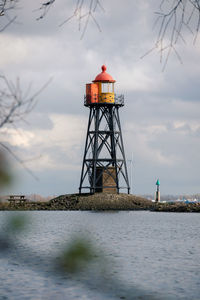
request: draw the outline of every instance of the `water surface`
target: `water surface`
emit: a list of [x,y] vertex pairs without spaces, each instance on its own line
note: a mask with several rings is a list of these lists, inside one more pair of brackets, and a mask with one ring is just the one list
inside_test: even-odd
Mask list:
[[[199,254],[200,244],[200,215],[195,213],[165,213],[140,211],[122,212],[106,212],[48,211],[22,212],[22,214],[29,217],[29,229],[20,235],[16,235],[16,250],[10,254],[3,252],[0,257],[0,299],[117,299],[138,299],[142,296],[146,299],[200,299],[200,258]],[[113,286],[117,293],[110,293],[103,287],[95,289],[95,282],[91,288],[84,280],[69,278],[63,280],[60,276],[53,276],[49,269],[50,259],[61,251],[65,243],[69,243],[74,236],[86,236],[102,255],[103,259],[109,267],[109,279],[114,281]],[[0,212],[1,233],[5,228],[5,222],[8,217],[17,214],[14,212]],[[19,259],[22,253],[24,260]],[[92,281],[88,274],[88,281]]]

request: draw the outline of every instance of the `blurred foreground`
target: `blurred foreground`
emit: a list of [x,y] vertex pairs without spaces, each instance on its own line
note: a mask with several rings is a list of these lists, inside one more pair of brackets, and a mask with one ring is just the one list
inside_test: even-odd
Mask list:
[[[30,214],[25,213],[23,214],[9,213],[3,216],[4,220],[1,224],[0,239],[0,256],[2,261],[8,260],[10,266],[14,265],[12,276],[23,277],[23,270],[29,270],[35,274],[33,280],[35,280],[35,276],[44,277],[48,276],[48,280],[51,279],[52,285],[50,282],[49,291],[54,282],[59,282],[60,286],[65,286],[65,288],[77,288],[83,295],[79,294],[79,299],[94,299],[159,299],[152,294],[142,289],[124,282],[117,277],[113,272],[112,261],[104,250],[96,246],[94,240],[88,237],[88,233],[82,234],[73,234],[64,241],[64,239],[56,248],[50,247],[48,251],[35,251],[34,245],[27,245],[27,241],[32,234],[31,229],[39,224],[34,225]],[[4,273],[4,282],[10,282],[9,287],[12,291],[10,294],[5,290],[7,285],[1,285],[0,290],[1,295],[6,298],[19,299],[21,296],[14,292],[15,286],[12,287],[12,280],[6,277],[6,273]],[[49,292],[45,298],[48,299],[54,299],[53,292]],[[74,296],[66,295],[63,299],[75,299]],[[29,299],[33,299],[38,298],[33,293]],[[24,299],[26,296],[26,289],[30,290],[24,286]]]

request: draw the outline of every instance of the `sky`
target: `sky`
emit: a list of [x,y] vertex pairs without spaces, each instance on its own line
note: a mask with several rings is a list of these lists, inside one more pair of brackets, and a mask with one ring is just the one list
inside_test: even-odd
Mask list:
[[129,175],[132,169],[131,192],[135,194],[154,194],[156,179],[160,179],[162,194],[192,194],[200,192],[199,162],[200,158],[200,87],[199,83],[200,73],[200,38],[193,46],[193,38],[188,30],[183,32],[186,44],[180,41],[176,48],[183,61],[182,65],[175,54],[171,55],[164,71],[158,51],[153,51],[142,59],[140,58],[154,46],[159,28],[154,25],[155,21],[155,13],[158,9],[158,0],[124,1],[117,0],[101,1],[104,11],[98,6],[94,14],[101,30],[90,18],[85,35],[81,38],[84,26],[84,18],[81,24],[81,32],[77,19],[73,18],[62,26],[58,26],[72,15],[75,7],[75,1],[57,0],[43,19],[36,21],[42,11],[38,10],[42,1],[24,1],[18,3],[18,9],[10,13],[17,16],[16,24],[12,24],[0,33],[0,72],[13,82],[20,78],[21,89],[25,93],[30,83],[32,95],[51,79],[50,84],[37,96],[37,104],[32,112],[26,116],[26,122],[19,122],[14,126],[5,126],[0,133],[0,137],[25,163],[38,179],[34,179],[11,155],[9,158],[14,180],[12,185],[4,193],[55,195],[78,192],[89,110],[84,104],[85,84],[92,81],[101,71],[102,64],[107,65],[107,71],[116,81],[116,92],[125,96],[125,106],[120,109],[120,115]]

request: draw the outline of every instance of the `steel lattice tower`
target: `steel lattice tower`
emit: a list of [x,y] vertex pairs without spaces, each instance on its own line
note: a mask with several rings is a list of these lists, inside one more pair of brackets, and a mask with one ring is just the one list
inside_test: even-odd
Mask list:
[[103,192],[119,193],[120,189],[127,189],[128,194],[130,190],[122,135],[119,113],[119,108],[124,106],[124,95],[117,96],[114,92],[114,79],[106,72],[106,67],[102,65],[102,72],[95,79],[92,84],[87,84],[84,105],[90,109],[85,147],[82,168],[79,191],[80,194],[83,189],[89,189],[90,193]]

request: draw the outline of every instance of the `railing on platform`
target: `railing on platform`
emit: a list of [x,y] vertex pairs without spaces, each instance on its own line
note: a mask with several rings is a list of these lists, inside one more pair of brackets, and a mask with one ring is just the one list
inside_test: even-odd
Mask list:
[[[89,95],[84,95],[84,104],[85,106],[96,105],[111,105],[124,106],[124,95],[120,94],[120,95],[115,94],[114,97],[114,102],[109,102],[110,99],[108,99],[108,103],[106,100],[105,95],[102,102],[102,97],[100,96],[96,96],[96,102],[91,102],[91,96]],[[98,97],[98,102],[97,100]]]

